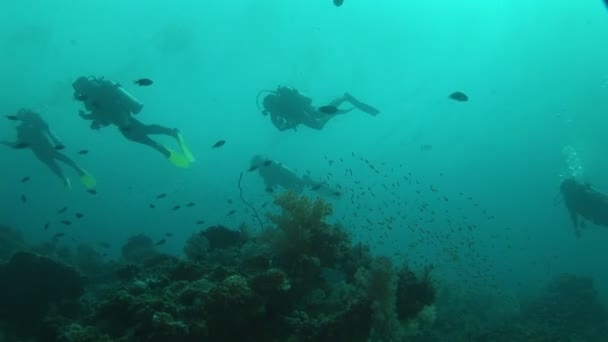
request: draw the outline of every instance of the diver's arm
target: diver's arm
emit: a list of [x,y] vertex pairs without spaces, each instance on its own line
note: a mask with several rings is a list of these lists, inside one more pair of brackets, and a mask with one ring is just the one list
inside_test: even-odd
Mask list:
[[13,149],[24,149],[29,147],[29,144],[22,142],[15,142],[1,141],[0,144]]
[[290,129],[295,128],[297,125],[292,122],[290,122],[284,118],[274,113],[271,113],[271,120],[275,126],[280,131],[284,131]]
[[88,121],[92,121],[90,125],[90,128],[94,130],[98,130],[102,127],[106,126],[109,124],[103,122],[99,119],[99,115],[95,115],[93,112],[89,113],[83,112],[85,111],[80,110],[79,112],[79,116],[83,119]]

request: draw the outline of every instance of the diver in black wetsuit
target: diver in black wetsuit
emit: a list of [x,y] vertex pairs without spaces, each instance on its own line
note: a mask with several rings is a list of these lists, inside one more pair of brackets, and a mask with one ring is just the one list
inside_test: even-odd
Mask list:
[[599,192],[593,189],[587,184],[582,184],[572,178],[568,178],[561,183],[560,190],[563,196],[565,204],[569,212],[575,231],[576,235],[580,237],[581,233],[581,229],[585,227],[584,222],[579,217],[587,220],[597,225],[608,227],[608,195]]
[[54,133],[50,130],[49,126],[42,118],[39,114],[28,109],[21,109],[16,115],[10,116],[12,120],[20,122],[17,128],[17,142],[12,142],[2,141],[0,144],[16,149],[31,149],[35,156],[41,161],[56,175],[62,179],[66,188],[71,188],[71,184],[70,180],[63,172],[57,161],[64,163],[76,171],[79,176],[82,183],[89,188],[93,188],[96,184],[95,179],[71,159],[61,152],[64,147]]
[[[295,128],[301,124],[317,130],[321,130],[329,120],[337,115],[346,114],[355,108],[373,116],[379,115],[380,111],[375,108],[356,99],[348,93],[336,99],[326,106],[316,107],[312,106],[312,99],[302,94],[297,90],[293,88],[279,86],[276,91],[267,91],[269,94],[265,96],[262,102],[263,108],[262,113],[265,115],[270,115],[272,123],[281,131]],[[349,103],[353,107],[346,109],[337,108],[345,102]]]
[[[88,77],[80,77],[73,84],[75,100],[83,102],[88,114],[81,110],[79,114],[81,118],[91,121],[91,128],[96,130],[112,124],[118,127],[125,138],[131,141],[146,145],[160,152],[174,165],[184,168],[195,160],[178,130],[158,125],[147,125],[134,118],[131,114],[138,114],[144,106],[117,83],[102,78]],[[150,135],[165,135],[176,139],[182,150],[182,154],[176,152],[150,138]]]
[[285,190],[291,190],[299,193],[307,189],[314,191],[326,196],[336,198],[342,196],[338,190],[333,189],[327,184],[321,181],[313,181],[308,175],[300,176],[297,173],[281,163],[255,155],[251,161],[251,170],[257,170],[259,174],[262,178],[266,187],[267,191],[272,192],[276,190],[280,187]]

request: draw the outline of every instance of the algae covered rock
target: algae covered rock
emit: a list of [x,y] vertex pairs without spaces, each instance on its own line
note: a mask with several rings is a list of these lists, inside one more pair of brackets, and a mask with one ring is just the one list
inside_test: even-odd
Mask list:
[[131,263],[141,263],[150,258],[159,254],[155,249],[155,246],[153,240],[147,236],[142,234],[141,234],[130,237],[127,242],[122,248],[122,255],[125,261]]
[[12,254],[20,250],[23,250],[25,245],[24,240],[22,236],[18,231],[14,230],[10,227],[5,225],[0,225],[0,261],[9,259]]
[[0,318],[24,329],[32,329],[38,326],[51,306],[77,300],[84,292],[86,280],[79,272],[72,268],[48,258],[25,252],[18,252],[5,264],[0,266],[0,304]]
[[185,254],[189,261],[194,262],[200,262],[206,259],[209,253],[210,247],[210,243],[208,239],[201,233],[203,232],[199,232],[190,236],[187,240],[183,250]]

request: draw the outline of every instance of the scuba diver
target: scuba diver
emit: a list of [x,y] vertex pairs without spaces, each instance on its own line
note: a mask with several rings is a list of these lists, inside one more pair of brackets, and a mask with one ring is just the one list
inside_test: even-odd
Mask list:
[[595,224],[608,227],[608,195],[599,192],[593,189],[587,184],[582,184],[573,178],[568,178],[561,183],[560,190],[569,213],[577,236],[581,237],[581,229],[585,227],[584,222],[579,220],[579,216],[583,219],[589,220]]
[[[283,131],[289,129],[294,129],[301,124],[320,131],[330,119],[338,115],[348,113],[354,109],[358,109],[373,116],[379,115],[380,111],[375,108],[356,99],[348,93],[336,99],[326,106],[314,107],[312,104],[312,99],[303,95],[297,90],[293,88],[279,86],[276,91],[271,91],[267,90],[259,92],[257,102],[259,107],[259,98],[261,94],[268,93],[262,101],[263,109],[259,108],[266,117],[269,113],[272,122],[279,131]],[[353,107],[346,109],[339,109],[338,107],[345,102],[347,102]]]
[[302,192],[307,188],[329,197],[340,197],[341,193],[337,190],[333,189],[326,183],[318,181],[313,181],[308,175],[300,176],[294,171],[279,162],[264,158],[256,154],[251,161],[249,171],[257,170],[264,182],[267,192],[274,192],[277,187],[281,187],[285,190],[291,190],[299,193]]
[[31,149],[36,157],[46,165],[56,175],[62,179],[66,188],[71,189],[71,179],[64,175],[63,171],[57,162],[60,161],[74,169],[78,174],[82,183],[88,188],[93,188],[96,184],[95,178],[89,174],[72,160],[64,154],[60,152],[64,147],[59,140],[39,114],[27,109],[20,109],[16,115],[9,116],[10,120],[21,121],[17,127],[17,142],[8,142],[4,141],[0,142],[2,145],[16,149]]
[[[73,84],[75,99],[83,103],[89,114],[81,110],[79,114],[81,118],[91,121],[91,128],[96,130],[112,124],[118,127],[123,136],[131,141],[146,145],[160,152],[173,164],[182,168],[188,167],[190,163],[194,161],[194,157],[186,145],[182,136],[177,129],[173,129],[157,125],[147,125],[134,118],[131,114],[138,114],[144,106],[117,83],[102,78],[88,77],[80,77]],[[148,135],[166,135],[176,139],[181,149],[183,154],[178,153],[151,139]]]

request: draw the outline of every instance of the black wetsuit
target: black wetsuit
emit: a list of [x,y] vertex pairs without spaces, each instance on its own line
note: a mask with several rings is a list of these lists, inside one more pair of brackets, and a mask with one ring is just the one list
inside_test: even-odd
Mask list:
[[70,158],[60,152],[55,144],[60,144],[51,132],[47,123],[36,113],[29,111],[22,111],[19,119],[21,122],[17,129],[17,143],[13,144],[18,148],[30,148],[36,157],[42,162],[56,175],[67,183],[69,181],[56,161],[60,161],[74,169],[80,177],[84,175],[85,171],[81,168]]
[[124,137],[131,141],[143,144],[153,148],[161,153],[166,157],[170,157],[170,151],[164,146],[150,138],[149,135],[166,135],[177,139],[178,135],[178,130],[158,125],[147,125],[132,117],[131,109],[126,105],[121,100],[118,94],[118,85],[106,80],[92,80],[87,93],[78,98],[84,103],[85,107],[90,113],[81,113],[80,115],[83,119],[92,121],[91,127],[95,129],[113,124],[119,128]]
[[564,202],[568,210],[577,235],[580,235],[583,222],[579,221],[579,216],[595,224],[608,227],[608,196],[593,189],[588,185],[582,184],[571,178],[563,181],[561,185],[561,192],[564,198]]
[[[276,128],[282,131],[294,128],[301,124],[320,131],[330,119],[335,116],[340,114],[344,114],[354,109],[339,110],[333,114],[327,114],[319,112],[312,104],[312,99],[301,94],[296,89],[284,87],[278,87],[276,94],[268,95],[269,97],[273,97],[273,104],[272,108],[265,108],[268,113],[270,113],[271,119]],[[344,96],[333,101],[330,105],[336,107],[348,100]]]

